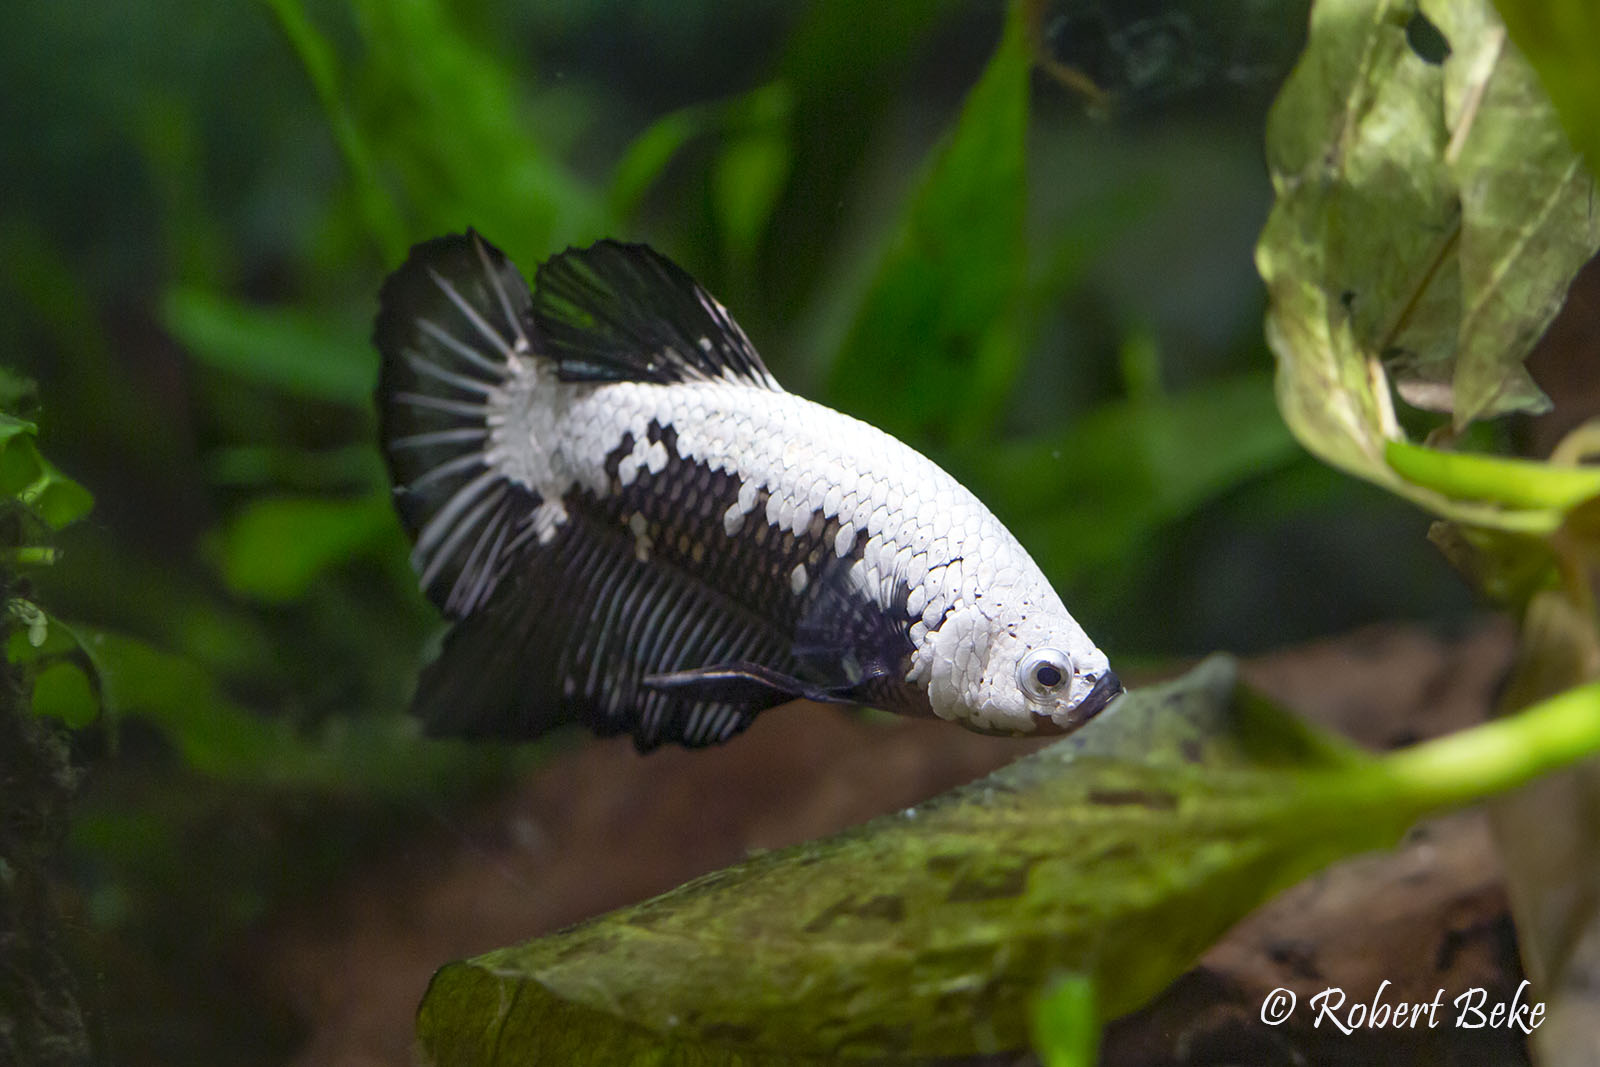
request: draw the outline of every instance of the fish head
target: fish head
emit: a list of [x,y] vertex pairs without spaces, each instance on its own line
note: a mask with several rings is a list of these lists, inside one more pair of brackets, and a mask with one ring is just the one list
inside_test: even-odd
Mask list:
[[1068,733],[1086,723],[1124,691],[1104,652],[1100,650],[1051,591],[1046,595],[988,595],[952,610],[933,637],[933,655],[929,689],[930,702],[938,716],[953,719],[978,732],[1011,735]]

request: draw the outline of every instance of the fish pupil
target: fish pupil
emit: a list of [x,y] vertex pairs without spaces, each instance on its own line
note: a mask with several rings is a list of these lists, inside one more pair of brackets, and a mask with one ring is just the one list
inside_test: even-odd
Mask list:
[[1062,682],[1062,672],[1056,667],[1049,664],[1040,664],[1035,670],[1035,679],[1043,688],[1054,688]]

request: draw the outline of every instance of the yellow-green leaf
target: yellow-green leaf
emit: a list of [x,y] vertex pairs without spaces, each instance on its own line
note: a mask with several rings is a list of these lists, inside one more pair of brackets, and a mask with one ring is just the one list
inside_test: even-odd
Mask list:
[[[1413,406],[1450,412],[1458,429],[1474,419],[1505,412],[1537,410],[1545,403],[1521,365],[1527,351],[1555,313],[1575,272],[1600,246],[1600,214],[1592,210],[1596,187],[1562,133],[1554,111],[1487,0],[1413,4],[1401,0],[1317,0],[1305,53],[1271,111],[1266,144],[1277,200],[1257,248],[1257,263],[1271,296],[1266,332],[1278,361],[1278,397],[1285,419],[1303,444],[1330,463],[1403,494],[1446,516],[1487,525],[1554,528],[1559,514],[1505,516],[1498,502],[1461,503],[1405,479],[1386,461],[1385,442],[1403,439],[1390,384]],[[1411,44],[1422,18],[1441,33],[1449,50],[1441,57]]]

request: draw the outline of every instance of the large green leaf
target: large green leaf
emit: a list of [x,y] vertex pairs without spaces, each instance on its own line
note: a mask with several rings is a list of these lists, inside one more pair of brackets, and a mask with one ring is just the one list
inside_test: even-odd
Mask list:
[[1031,54],[1019,5],[1014,5],[997,51],[964,104],[957,123],[915,191],[834,365],[828,394],[853,413],[905,439],[923,439],[935,428],[954,427],[955,435],[974,439],[987,427],[1009,391],[1020,362],[1020,302],[1025,273],[1025,158]]
[[758,270],[759,290],[776,311],[776,322],[791,322],[822,271],[829,269],[849,213],[835,208],[856,196],[863,160],[870,157],[878,122],[904,89],[904,75],[933,29],[963,6],[958,0],[820,0],[803,6],[776,75],[792,96],[792,163],[762,245]]
[[[1460,321],[1454,332],[1456,346],[1450,379],[1455,426],[1506,410],[1544,410],[1549,406],[1520,363],[1562,305],[1573,274],[1600,248],[1600,214],[1595,213],[1596,182],[1571,144],[1535,72],[1507,38],[1505,28],[1489,1],[1424,0],[1422,7],[1451,43],[1454,51],[1443,63],[1445,122],[1451,138],[1443,159],[1460,201],[1460,238],[1455,254],[1461,291]],[[1411,334],[1403,329],[1392,343],[1406,348]]]
[[202,289],[179,287],[167,292],[161,309],[165,327],[181,341],[194,359],[251,382],[272,387],[293,396],[363,407],[370,404],[377,363],[376,354],[362,336],[339,332],[323,319],[290,310],[253,307]]
[[[1278,398],[1287,423],[1306,446],[1330,463],[1391,488],[1447,515],[1494,525],[1553,525],[1560,517],[1455,501],[1398,475],[1385,460],[1385,442],[1404,439],[1390,395],[1390,381],[1415,406],[1451,412],[1457,430],[1481,416],[1540,409],[1545,403],[1521,364],[1529,348],[1559,307],[1572,276],[1600,245],[1600,214],[1593,211],[1595,183],[1565,139],[1554,111],[1486,0],[1416,5],[1397,0],[1322,0],[1314,7],[1307,51],[1271,111],[1267,147],[1277,200],[1256,252],[1272,300],[1266,330],[1278,360]],[[1428,25],[1441,32],[1450,51],[1442,59],[1412,45]]]
[[37,428],[33,423],[0,413],[0,497],[11,497],[18,500],[53,529],[59,529],[85,516],[91,509],[93,501],[88,491],[68,477],[40,454],[36,441]]
[[534,941],[446,966],[436,974],[419,1012],[424,1051],[438,1064],[781,1065],[862,1059],[891,1064],[1020,1048],[1028,1041],[1031,1002],[1063,977],[1079,987],[1032,1016],[1052,1053],[1072,1054],[1068,1035],[1051,1031],[1052,1016],[1080,1014],[1090,998],[1098,1021],[1124,1014],[1155,994],[1237,919],[1271,894],[1340,855],[1390,843],[1417,816],[1507,790],[1600,749],[1600,682],[1570,690],[1514,717],[1375,759],[1316,732],[1237,685],[1233,661],[1218,655],[1167,686],[1132,692],[1078,733],[966,787],[823,840],[760,855],[659,896]]
[[330,569],[366,554],[374,546],[387,544],[397,536],[393,511],[385,492],[349,499],[310,497],[263,497],[252,500],[225,523],[218,541],[221,570],[231,589],[272,602],[289,602],[303,595],[313,581]]
[[1278,468],[1301,454],[1274,407],[1271,383],[1263,373],[1203,384],[1182,392],[1100,405],[1060,433],[1040,439],[972,449],[962,464],[986,489],[986,497],[1035,554],[1044,570],[1059,581],[1079,576],[1126,552],[1127,546],[1245,481]]
[[825,1063],[848,1056],[899,1062],[1022,1047],[1027,1041],[1030,999],[1059,972],[1091,978],[1105,1018],[1126,1012],[1153,994],[1254,903],[1337,855],[1391,842],[1417,811],[1388,789],[1381,805],[1365,797],[1355,818],[1345,802],[1371,788],[1373,762],[1236,690],[1232,661],[1217,656],[1178,683],[1132,693],[1088,729],[969,786],[823,841],[762,855],[657,898],[543,939],[448,966],[437,975],[421,1010],[421,1038],[437,1063],[559,1063],[580,1047],[587,1063]]
[[[568,170],[531,129],[530,113],[516,78],[499,57],[464,33],[447,6],[432,0],[360,0],[350,6],[364,49],[359,62],[343,72],[328,39],[309,21],[300,0],[268,0],[306,69],[326,112],[355,183],[359,207],[389,261],[399,260],[407,240],[474,225],[529,262],[568,242],[592,240],[606,229],[601,199]],[[409,227],[393,204],[397,191],[408,211]]]
[[1513,41],[1535,67],[1576,147],[1585,154],[1592,172],[1600,173],[1600,63],[1595,62],[1596,42],[1600,42],[1600,5],[1591,0],[1496,0],[1496,6],[1507,24]]

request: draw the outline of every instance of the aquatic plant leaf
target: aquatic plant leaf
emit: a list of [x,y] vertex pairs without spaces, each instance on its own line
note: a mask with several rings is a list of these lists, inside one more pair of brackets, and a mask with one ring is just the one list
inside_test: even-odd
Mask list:
[[592,1062],[673,1064],[830,1062],[855,1056],[898,1062],[1024,1047],[1028,1042],[1031,1000],[1060,973],[1093,981],[1101,1019],[1127,1012],[1152,995],[1254,904],[1338,855],[1391,842],[1417,813],[1399,788],[1374,772],[1375,761],[1319,734],[1236,687],[1233,662],[1215,656],[1179,682],[1131,693],[1085,730],[973,784],[827,839],[760,855],[659,897],[538,940],[447,966],[437,974],[420,1011],[420,1038],[435,1063],[559,1063],[578,1046]]
[[53,529],[60,529],[84,517],[92,510],[93,498],[88,490],[67,476],[46,459],[42,463],[42,475],[22,493],[23,502]]
[[217,780],[322,794],[367,798],[403,798],[436,793],[444,783],[463,781],[506,764],[507,755],[456,742],[423,742],[414,719],[405,715],[334,719],[316,732],[299,730],[288,718],[264,718],[235,703],[207,668],[194,660],[125,634],[51,618],[51,629],[66,631],[77,644],[92,685],[113,725],[120,719],[137,718],[169,742],[188,769]]
[[293,396],[363,407],[369,405],[376,372],[376,355],[361,335],[341,332],[325,320],[291,310],[252,307],[220,295],[195,288],[170,289],[162,303],[163,323],[196,360],[254,383],[278,389]]
[[1025,275],[1025,155],[1032,57],[1019,5],[1014,5],[998,48],[964,103],[956,124],[914,192],[834,364],[827,391],[830,402],[906,440],[921,441],[936,427],[952,427],[956,437],[980,438],[1003,403],[1020,365],[1020,298]]
[[[1450,517],[1499,526],[1506,511],[1493,503],[1464,503],[1409,482],[1385,463],[1384,442],[1404,438],[1394,411],[1390,382],[1411,405],[1451,412],[1457,430],[1476,419],[1510,411],[1538,411],[1545,403],[1521,364],[1529,348],[1558,308],[1573,274],[1600,244],[1600,215],[1591,210],[1595,185],[1564,138],[1526,63],[1509,43],[1487,0],[1416,6],[1397,0],[1320,0],[1313,9],[1308,47],[1268,118],[1267,149],[1277,200],[1257,247],[1257,264],[1271,297],[1266,334],[1278,360],[1278,398],[1284,417],[1303,444],[1326,461],[1389,488]],[[1450,48],[1440,62],[1412,46],[1418,19],[1427,16]],[[1509,521],[1553,527],[1560,516],[1541,512]]]
[[783,83],[774,83],[748,93],[728,108],[729,135],[711,170],[712,202],[726,254],[741,271],[751,264],[789,174],[792,158],[789,133],[792,99]]
[[224,578],[232,590],[272,602],[290,602],[300,597],[321,574],[364,554],[364,549],[393,541],[398,535],[386,492],[349,499],[318,497],[260,497],[249,502],[226,522],[220,534],[220,561]]
[[42,667],[33,678],[33,698],[32,709],[35,714],[56,720],[73,729],[81,728],[91,723],[100,712],[100,703],[89,678],[78,664],[65,660],[59,660]]
[[36,441],[37,428],[33,423],[0,413],[0,496],[15,498],[52,529],[58,530],[83,517],[92,509],[93,499],[88,490],[65,475],[40,453]]
[[1594,62],[1595,41],[1600,41],[1600,7],[1591,0],[1496,0],[1496,6],[1518,48],[1536,69],[1574,145],[1585,155],[1591,172],[1600,174],[1600,65]]
[[0,414],[0,496],[18,496],[41,475],[43,461],[34,442],[36,427],[33,423],[7,415]]
[[823,273],[836,269],[836,247],[846,237],[849,212],[834,209],[859,192],[856,186],[864,159],[870,158],[881,119],[894,105],[903,89],[905,74],[933,30],[964,6],[956,0],[820,0],[803,6],[779,63],[776,80],[788,88],[792,101],[789,132],[792,155],[785,182],[763,238],[753,290],[762,293],[779,323],[793,320]]
[[1302,454],[1274,406],[1271,380],[1262,373],[1202,384],[1183,392],[1101,405],[1073,422],[1065,431],[1041,439],[989,445],[962,456],[962,469],[986,487],[985,496],[1030,549],[1049,576],[1067,582],[1120,556],[1129,544],[1186,515],[1235,486],[1280,468]]
[[353,93],[361,124],[401,184],[419,237],[475,226],[530,263],[570,243],[587,244],[609,230],[599,195],[558,159],[532,127],[533,114],[516,76],[499,57],[466,34],[451,8],[434,0],[359,0],[351,6],[366,50]]
[[475,226],[533,261],[568,243],[588,243],[608,230],[600,197],[558,160],[534,130],[518,79],[497,56],[464,33],[449,7],[431,0],[360,1],[348,6],[364,49],[343,71],[331,42],[310,20],[300,0],[268,0],[280,25],[307,71],[353,178],[357,204],[386,259],[398,262],[411,239]]
[[671,163],[687,145],[716,128],[717,110],[698,102],[670,112],[655,120],[631,141],[614,167],[608,185],[606,205],[611,216],[626,224],[633,221],[640,204]]
[[1445,121],[1451,137],[1443,158],[1460,201],[1460,238],[1456,254],[1462,299],[1452,382],[1454,423],[1457,429],[1478,418],[1509,411],[1544,411],[1550,406],[1521,363],[1560,308],[1573,275],[1600,247],[1600,213],[1596,213],[1596,181],[1569,139],[1534,70],[1514,47],[1490,2],[1423,0],[1422,9],[1452,43],[1452,54],[1443,62]]
[[374,154],[365,132],[357,122],[347,101],[337,56],[328,38],[312,23],[299,0],[266,0],[289,44],[304,67],[352,179],[354,196],[366,227],[387,260],[401,259],[407,246],[405,228],[391,196],[379,180]]
[[1309,728],[1237,684],[1234,661],[1214,655],[1180,680],[1127,694],[1081,731],[968,786],[822,840],[759,855],[657,897],[533,941],[446,966],[437,972],[418,1014],[422,1049],[433,1063],[520,1064],[780,1065],[864,1060],[892,1064],[1021,1048],[1028,1042],[1031,1003],[1063,977],[1092,984],[1097,1021],[1111,1019],[1144,1003],[1255,904],[1337,857],[1392,842],[1416,817],[1499,794],[1600,751],[1600,682],[1569,689],[1517,715],[1375,758]]
[[793,101],[789,86],[779,80],[725,100],[691,104],[662,116],[633,139],[610,177],[607,204],[612,216],[623,221],[633,217],[652,186],[687,146],[704,138],[721,138],[708,175],[709,208],[726,257],[735,267],[735,275],[749,268],[788,177],[792,158],[790,135]]

